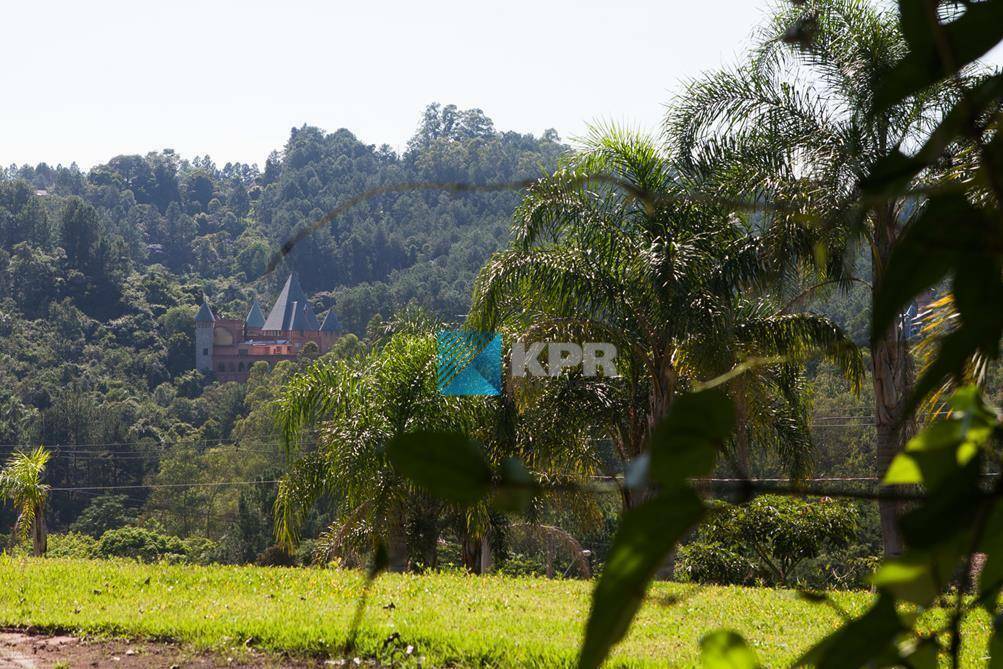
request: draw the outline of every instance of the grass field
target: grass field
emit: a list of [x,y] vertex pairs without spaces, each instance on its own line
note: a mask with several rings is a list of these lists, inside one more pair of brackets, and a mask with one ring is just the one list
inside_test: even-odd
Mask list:
[[[174,640],[210,650],[248,646],[307,655],[337,655],[349,632],[363,582],[362,573],[338,570],[148,565],[125,562],[0,558],[0,627],[19,627]],[[590,582],[452,574],[386,575],[377,580],[361,623],[357,655],[403,658],[407,645],[414,648],[411,657],[425,656],[425,665],[566,667],[573,663],[588,609]],[[656,583],[627,640],[616,649],[613,666],[691,666],[698,661],[700,636],[708,630],[723,627],[742,632],[768,666],[787,666],[806,648],[838,624],[838,615],[828,607],[803,601],[792,591],[731,587],[699,587],[670,583]],[[980,666],[989,620],[975,617],[966,623],[973,640],[965,650],[966,666]],[[869,601],[868,593],[838,593],[834,598],[851,613],[861,612]]]

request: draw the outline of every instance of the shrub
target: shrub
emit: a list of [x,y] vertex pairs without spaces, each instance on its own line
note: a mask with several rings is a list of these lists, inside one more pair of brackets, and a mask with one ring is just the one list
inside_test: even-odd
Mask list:
[[73,558],[86,559],[96,557],[98,540],[87,534],[75,532],[69,532],[65,534],[49,534],[48,539],[48,545],[46,556],[54,558]]
[[759,569],[757,564],[731,547],[716,541],[701,542],[697,541],[680,548],[678,555],[681,574],[691,581],[702,583],[736,584],[745,585],[755,582]]
[[803,572],[795,573],[798,566],[823,554],[832,555],[845,548],[855,539],[859,525],[857,505],[829,499],[802,500],[783,496],[761,496],[741,506],[716,501],[710,520],[700,527],[694,541],[681,549],[679,553],[681,570],[696,582],[731,583],[759,582],[774,585],[788,585],[792,579],[817,581],[830,585],[840,585],[825,572],[806,580]]
[[97,544],[97,555],[104,558],[117,557],[133,558],[145,562],[152,562],[160,560],[183,560],[187,558],[184,542],[177,537],[163,534],[145,528],[133,527],[125,527],[104,532]]
[[294,559],[297,564],[304,566],[310,566],[314,561],[314,555],[316,548],[316,542],[312,539],[303,539],[295,550]]
[[197,536],[185,538],[182,542],[186,558],[185,561],[192,564],[205,565],[223,562],[223,550],[219,543],[205,537]]
[[284,548],[276,544],[265,549],[256,559],[255,564],[259,566],[276,566],[291,567],[296,565],[296,558],[292,555]]

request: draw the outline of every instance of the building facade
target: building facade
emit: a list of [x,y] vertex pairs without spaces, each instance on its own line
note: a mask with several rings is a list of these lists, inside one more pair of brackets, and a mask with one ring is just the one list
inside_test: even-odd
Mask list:
[[246,382],[251,366],[256,362],[265,360],[270,366],[279,361],[296,359],[307,344],[313,341],[321,354],[327,352],[341,334],[341,326],[332,308],[319,323],[296,275],[292,273],[288,278],[277,300],[266,318],[259,304],[255,300],[244,320],[216,318],[207,300],[203,302],[195,320],[196,370],[213,373],[219,381]]

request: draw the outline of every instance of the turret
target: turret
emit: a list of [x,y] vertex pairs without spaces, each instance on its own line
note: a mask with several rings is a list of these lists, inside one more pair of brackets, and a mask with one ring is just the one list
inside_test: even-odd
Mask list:
[[265,317],[257,300],[254,300],[248,313],[245,319],[245,329],[261,329],[265,323]]
[[196,369],[205,372],[211,372],[213,368],[213,345],[215,317],[205,298],[195,318]]

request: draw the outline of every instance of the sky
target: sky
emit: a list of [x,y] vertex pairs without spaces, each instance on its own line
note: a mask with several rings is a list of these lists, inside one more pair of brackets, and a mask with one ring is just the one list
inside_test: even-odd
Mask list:
[[331,131],[345,127],[366,143],[402,148],[414,131],[423,108],[432,102],[482,108],[500,130],[540,133],[554,127],[565,140],[583,134],[589,122],[612,121],[656,131],[665,108],[684,80],[737,59],[767,7],[766,0],[666,0],[598,2],[592,0],[416,1],[367,0],[343,1],[177,0],[169,3],[53,0],[9,3],[0,30],[7,62],[0,72],[4,101],[0,117],[0,164],[75,163],[85,169],[117,155],[172,148],[186,158],[207,154],[219,165],[234,161],[262,164],[271,150],[281,149],[292,127],[310,124]]

